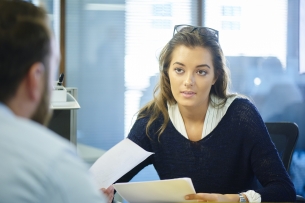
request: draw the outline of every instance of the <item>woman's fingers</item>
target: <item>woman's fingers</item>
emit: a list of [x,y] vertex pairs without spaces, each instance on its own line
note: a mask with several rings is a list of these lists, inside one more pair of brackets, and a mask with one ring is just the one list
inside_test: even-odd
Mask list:
[[199,193],[195,194],[190,194],[185,196],[185,199],[188,200],[195,200],[198,202],[239,202],[239,198],[237,194],[228,194],[210,193]]
[[194,194],[186,195],[185,198],[187,200],[196,200],[200,202],[205,202],[209,201],[210,202],[214,202],[218,201],[218,196],[216,196],[220,194],[208,193],[196,193],[198,194]]

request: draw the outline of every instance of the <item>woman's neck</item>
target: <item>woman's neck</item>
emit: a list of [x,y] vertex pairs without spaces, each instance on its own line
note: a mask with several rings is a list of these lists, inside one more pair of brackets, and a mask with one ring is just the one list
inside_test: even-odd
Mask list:
[[179,110],[182,117],[185,123],[203,123],[205,119],[206,114],[208,107],[208,101],[207,103],[198,107],[190,107],[180,106],[178,103]]

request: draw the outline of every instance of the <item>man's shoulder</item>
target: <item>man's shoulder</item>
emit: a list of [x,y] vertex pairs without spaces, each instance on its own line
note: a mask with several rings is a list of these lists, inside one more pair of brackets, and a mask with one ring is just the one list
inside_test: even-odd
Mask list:
[[[35,139],[39,140],[44,144],[48,146],[50,146],[51,143],[58,145],[58,147],[71,147],[69,141],[65,139],[51,130],[44,126],[30,120],[25,120],[23,125],[32,133],[28,135],[31,139]],[[54,149],[54,145],[52,148]]]
[[45,127],[26,119],[18,118],[9,119],[3,121],[3,116],[0,120],[0,147],[1,171],[0,178],[3,184],[9,184],[14,186],[14,190],[8,189],[0,192],[0,196],[3,195],[10,200],[18,199],[21,193],[26,195],[31,198],[40,198],[41,202],[86,202],[86,200],[93,202],[98,202],[101,197],[96,189],[88,171],[88,167],[78,156],[75,148],[68,141],[54,133]]
[[69,141],[61,137],[46,127],[39,124],[28,119],[21,118],[15,117],[2,122],[1,126],[0,135],[2,141],[9,143],[14,150],[28,150],[28,154],[29,153],[35,154],[36,157],[44,157],[45,160],[56,156],[63,151],[75,151]]

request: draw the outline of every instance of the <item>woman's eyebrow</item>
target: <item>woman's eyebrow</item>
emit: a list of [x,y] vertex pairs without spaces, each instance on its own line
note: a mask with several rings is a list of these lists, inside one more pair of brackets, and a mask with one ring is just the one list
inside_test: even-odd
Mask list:
[[208,67],[210,70],[210,66],[206,64],[202,64],[195,67],[197,68],[204,67]]
[[186,66],[182,63],[178,62],[174,62],[173,65],[176,64],[183,66]]
[[[210,66],[206,64],[201,64],[195,67],[197,68],[206,67],[210,68]],[[174,62],[173,65],[176,64],[183,66],[186,66],[182,63],[178,62]]]

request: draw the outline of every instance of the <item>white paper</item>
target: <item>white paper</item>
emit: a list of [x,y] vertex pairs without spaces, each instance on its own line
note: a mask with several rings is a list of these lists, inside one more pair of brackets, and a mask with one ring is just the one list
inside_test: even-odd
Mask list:
[[153,153],[145,151],[145,150],[127,138],[126,138],[107,151],[91,166],[90,171],[93,175],[97,183],[98,189],[107,188],[111,185],[121,177],[143,161]]
[[195,200],[184,200],[185,195],[192,194],[196,193],[190,178],[178,178],[176,179],[163,180],[153,181],[139,182],[121,183],[117,183],[113,185],[116,190],[120,196],[130,203],[154,203],[158,202],[160,203],[171,202],[175,203],[186,202],[191,202]]

